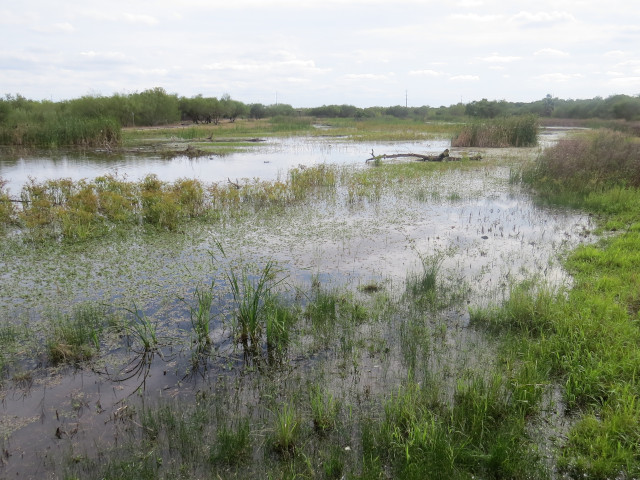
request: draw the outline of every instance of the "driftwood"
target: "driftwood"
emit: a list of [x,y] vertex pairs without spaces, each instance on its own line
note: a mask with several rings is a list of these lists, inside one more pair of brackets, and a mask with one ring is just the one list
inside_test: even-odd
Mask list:
[[[430,161],[434,162],[449,161],[461,161],[463,157],[453,157],[449,155],[449,150],[447,149],[438,155],[427,155],[415,153],[387,154],[377,155],[376,157],[372,149],[371,158],[367,159],[366,163],[373,161],[385,159],[408,158],[414,158],[418,161]],[[465,157],[471,160],[481,160],[482,156],[478,154],[471,157]]]

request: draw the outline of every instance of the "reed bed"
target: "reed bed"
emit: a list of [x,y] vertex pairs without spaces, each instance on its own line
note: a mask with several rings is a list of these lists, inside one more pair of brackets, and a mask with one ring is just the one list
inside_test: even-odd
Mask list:
[[527,115],[523,116],[505,117],[490,120],[476,121],[466,125],[462,128],[452,140],[451,145],[454,147],[476,147],[485,148],[496,147],[500,148],[505,147],[531,147],[537,144],[538,131],[539,127],[537,117],[533,115]]
[[33,179],[22,188],[19,201],[15,202],[0,188],[0,226],[16,225],[33,241],[52,239],[70,242],[82,241],[103,236],[119,226],[144,225],[168,231],[176,230],[180,224],[190,219],[220,218],[240,214],[243,209],[257,210],[269,208],[281,208],[304,200],[312,190],[323,189],[331,191],[335,188],[338,174],[335,166],[319,165],[312,167],[299,167],[291,170],[286,181],[269,181],[247,180],[240,183],[219,183],[207,185],[195,179],[179,179],[173,182],[160,181],[156,175],[150,174],[139,182],[130,182],[113,175],[99,177],[92,181],[82,180],[75,182],[69,179],[49,180],[38,182]]

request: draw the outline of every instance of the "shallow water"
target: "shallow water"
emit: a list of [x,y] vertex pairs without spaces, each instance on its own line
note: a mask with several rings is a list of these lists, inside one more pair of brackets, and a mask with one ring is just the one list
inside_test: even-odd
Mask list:
[[327,137],[285,137],[266,140],[249,148],[245,151],[222,156],[210,155],[193,158],[182,156],[167,158],[157,155],[116,154],[104,155],[73,153],[26,156],[12,159],[0,154],[0,177],[7,181],[7,187],[12,195],[17,195],[24,184],[31,178],[38,180],[69,178],[75,180],[90,179],[107,174],[116,174],[135,181],[140,180],[150,173],[156,174],[163,181],[173,181],[180,178],[196,178],[208,183],[224,181],[228,179],[257,178],[264,180],[274,180],[285,177],[290,168],[300,165],[309,166],[322,163],[333,164],[364,164],[373,149],[377,154],[412,153],[432,154],[440,152],[451,145],[449,140],[433,140],[422,142],[382,142],[356,143],[343,138]]
[[[286,215],[274,217],[251,216],[228,224],[190,225],[180,233],[137,235],[88,245],[38,252],[26,248],[15,255],[0,254],[3,288],[0,294],[0,319],[29,319],[36,335],[43,335],[38,323],[47,310],[67,310],[71,304],[88,300],[104,302],[119,308],[141,308],[158,326],[160,335],[172,339],[172,345],[162,349],[165,358],[154,357],[147,370],[125,382],[114,382],[136,357],[122,348],[105,355],[93,372],[66,372],[34,377],[28,384],[15,384],[2,392],[2,432],[13,432],[4,443],[9,464],[0,471],[8,476],[43,472],[72,445],[107,440],[126,413],[129,398],[154,399],[193,394],[200,388],[211,388],[224,372],[241,370],[242,356],[229,339],[231,330],[225,320],[230,304],[223,273],[230,263],[276,261],[292,292],[308,292],[313,278],[328,288],[338,287],[358,293],[358,286],[375,280],[395,299],[402,295],[407,274],[421,269],[420,257],[443,253],[442,279],[449,284],[464,285],[471,305],[482,305],[501,300],[516,281],[537,276],[555,286],[571,283],[558,261],[558,255],[590,239],[591,219],[581,214],[537,206],[519,187],[508,184],[509,167],[479,166],[471,171],[453,169],[427,175],[419,181],[383,190],[378,198],[362,197],[349,202],[345,187],[339,187],[336,197],[286,209]],[[432,359],[433,369],[452,371],[489,362],[487,339],[468,327],[468,314],[464,304],[434,318],[442,330],[441,356]],[[205,365],[208,370],[186,378],[190,357],[188,310],[183,299],[190,300],[195,286],[209,283],[213,277],[219,289],[217,315],[211,334],[218,357]],[[379,393],[398,383],[406,373],[397,344],[382,362],[378,357],[363,355],[356,372],[328,380],[338,392],[350,381],[358,392]],[[281,146],[270,146],[237,163],[266,165],[275,176],[283,165],[264,164],[264,158],[286,157],[291,165],[332,162],[334,150],[362,161],[370,153],[371,145],[307,146],[295,142],[290,153],[282,155]],[[344,359],[330,350],[307,352],[303,341],[291,354],[288,367],[335,372]],[[394,338],[396,326],[365,326],[357,335],[369,336],[368,327],[383,339]],[[374,147],[387,153],[417,146],[409,143]],[[215,244],[221,242],[229,258],[223,259]],[[220,175],[241,178],[241,173]],[[144,391],[137,390],[144,379]]]

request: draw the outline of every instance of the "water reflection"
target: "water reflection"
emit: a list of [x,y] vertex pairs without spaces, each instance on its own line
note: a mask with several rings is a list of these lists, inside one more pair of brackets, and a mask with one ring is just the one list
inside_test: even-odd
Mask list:
[[144,155],[126,154],[102,155],[83,153],[54,154],[26,156],[14,160],[0,155],[0,176],[8,181],[7,187],[14,196],[31,177],[37,180],[64,178],[70,178],[74,180],[90,179],[107,174],[117,174],[131,180],[140,180],[152,172],[164,181],[173,181],[179,178],[197,178],[205,182],[215,182],[244,178],[258,178],[264,180],[275,180],[284,176],[289,169],[300,164],[308,166],[321,163],[338,164],[364,163],[373,148],[376,152],[392,154],[412,152],[427,153],[439,152],[450,145],[449,140],[433,140],[422,142],[385,142],[355,143],[336,138],[297,137],[271,139],[246,151],[223,156],[209,155],[193,158],[186,156],[168,158],[158,155]]

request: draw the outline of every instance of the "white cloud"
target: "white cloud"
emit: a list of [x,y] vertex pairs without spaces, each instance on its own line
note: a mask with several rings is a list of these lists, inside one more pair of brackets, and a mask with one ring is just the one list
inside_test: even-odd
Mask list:
[[553,12],[538,12],[534,13],[526,11],[522,11],[511,17],[509,21],[514,23],[526,25],[547,24],[562,22],[572,22],[576,21],[575,17],[571,14],[567,12],[551,11]]
[[451,15],[451,18],[456,21],[468,21],[473,22],[484,23],[500,21],[504,19],[504,15],[500,14],[482,14],[468,13],[466,14],[455,14]]
[[515,61],[521,60],[523,57],[515,56],[502,56],[495,53],[489,56],[480,58],[478,59],[485,62],[494,63],[509,63]]
[[534,56],[554,58],[560,58],[569,57],[570,55],[569,53],[564,51],[552,48],[544,48],[534,52]]
[[635,88],[640,90],[640,76],[632,76],[628,77],[622,77],[611,79],[608,84],[618,87],[631,88]]
[[409,75],[427,76],[431,77],[435,77],[444,75],[444,73],[438,71],[427,69],[423,70],[413,70],[409,72]]
[[465,82],[472,81],[479,81],[481,77],[474,75],[456,75],[458,76],[453,76],[449,78],[452,81],[461,81]]
[[387,80],[395,75],[394,73],[382,74],[376,74],[368,73],[366,74],[348,74],[343,77],[349,80]]
[[534,78],[543,82],[558,83],[566,82],[570,80],[583,77],[583,75],[578,73],[571,74],[559,73],[551,73],[535,76]]
[[619,50],[613,50],[611,51],[605,52],[603,56],[605,57],[612,58],[620,58],[626,56],[626,52]]
[[122,17],[126,22],[131,23],[140,23],[150,25],[155,25],[159,23],[158,19],[154,17],[144,14],[121,13]]

